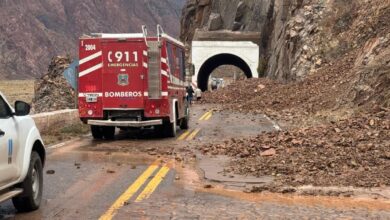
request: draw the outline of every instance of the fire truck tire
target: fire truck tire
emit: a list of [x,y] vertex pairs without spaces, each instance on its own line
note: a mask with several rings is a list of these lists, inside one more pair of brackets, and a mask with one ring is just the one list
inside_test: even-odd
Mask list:
[[107,126],[103,127],[103,135],[106,140],[113,140],[115,137],[115,127],[112,127]]
[[102,127],[98,126],[96,126],[92,125],[91,128],[92,135],[94,139],[101,139],[103,138],[103,134]]
[[168,122],[167,121],[164,125],[164,129],[165,135],[167,137],[176,137],[176,133],[177,125],[176,116],[174,120],[172,123]]
[[190,129],[189,128],[189,120],[188,116],[186,117],[182,119],[181,118],[180,128],[184,130]]
[[189,108],[187,104],[186,108],[185,117],[180,120],[180,128],[184,130],[190,129],[189,128],[189,122],[190,118],[189,113],[190,115],[189,110]]

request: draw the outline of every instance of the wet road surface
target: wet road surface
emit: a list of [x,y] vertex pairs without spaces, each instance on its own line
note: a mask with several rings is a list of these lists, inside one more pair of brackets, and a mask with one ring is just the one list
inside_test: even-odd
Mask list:
[[[276,129],[275,123],[264,117],[256,116],[246,117],[236,114],[217,113],[198,106],[193,109],[191,130],[180,132],[177,138],[163,139],[153,136],[152,132],[146,130],[141,134],[119,133],[114,142],[94,141],[89,137],[53,147],[48,150],[48,160],[45,166],[43,199],[41,209],[31,213],[17,213],[10,201],[0,204],[0,219],[99,219],[103,220],[116,219],[390,219],[390,201],[318,197],[304,197],[269,194],[248,194],[241,192],[228,190],[216,183],[210,188],[205,185],[202,173],[197,166],[196,160],[186,158],[185,161],[177,158],[178,154],[186,155],[181,150],[203,143],[239,136],[251,136],[263,131]],[[50,170],[56,172],[52,174],[45,173]],[[163,151],[171,151],[159,156]]]

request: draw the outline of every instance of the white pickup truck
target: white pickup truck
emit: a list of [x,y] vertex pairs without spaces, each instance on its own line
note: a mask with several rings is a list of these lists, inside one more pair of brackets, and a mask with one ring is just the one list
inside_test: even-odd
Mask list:
[[12,201],[16,209],[21,212],[26,212],[38,209],[40,205],[42,196],[43,176],[42,171],[46,155],[44,146],[39,132],[32,118],[28,115],[30,111],[30,107],[27,103],[20,101],[15,101],[15,108],[11,107],[0,91],[0,203],[12,198]]

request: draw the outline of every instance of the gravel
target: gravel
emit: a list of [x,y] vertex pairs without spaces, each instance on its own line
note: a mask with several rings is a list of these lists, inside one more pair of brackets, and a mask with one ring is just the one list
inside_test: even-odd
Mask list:
[[48,72],[37,81],[36,86],[35,93],[35,97],[33,101],[33,111],[36,113],[47,112],[66,109],[70,109],[75,108],[75,92],[71,86],[67,82],[63,75],[64,70],[69,67],[71,60],[69,57],[64,57],[58,56],[53,58],[48,68]]

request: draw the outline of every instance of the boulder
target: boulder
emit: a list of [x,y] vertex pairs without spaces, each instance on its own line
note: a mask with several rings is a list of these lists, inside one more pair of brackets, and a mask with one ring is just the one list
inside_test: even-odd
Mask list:
[[219,30],[223,28],[223,21],[221,15],[218,13],[212,13],[209,18],[209,21],[207,27],[208,30],[211,31]]

